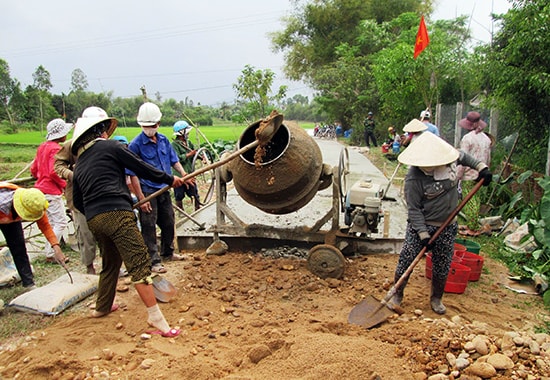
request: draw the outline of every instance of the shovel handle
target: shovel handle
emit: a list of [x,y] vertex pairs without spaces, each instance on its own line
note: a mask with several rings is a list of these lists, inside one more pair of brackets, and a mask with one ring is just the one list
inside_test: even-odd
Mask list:
[[[451,213],[440,227],[436,231],[429,240],[428,245],[432,244],[438,237],[441,233],[451,222],[458,214],[465,205],[474,195],[480,188],[483,184],[484,180],[482,179],[476,183],[476,184],[472,189],[460,203]],[[423,247],[416,257],[396,283],[392,287],[388,292],[388,293],[381,303],[385,304],[392,298],[396,291],[396,289],[400,287],[408,276],[409,276],[415,267],[424,255],[426,251],[426,247]]]

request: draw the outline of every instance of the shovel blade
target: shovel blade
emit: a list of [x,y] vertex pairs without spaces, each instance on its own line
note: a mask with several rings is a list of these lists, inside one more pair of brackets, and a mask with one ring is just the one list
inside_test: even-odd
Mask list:
[[348,323],[359,325],[368,329],[376,326],[385,321],[395,313],[395,312],[385,305],[382,305],[381,302],[374,297],[369,295],[352,309],[348,317]]
[[176,295],[177,291],[175,287],[165,278],[158,275],[153,277],[153,289],[155,297],[158,301],[166,303],[171,301]]

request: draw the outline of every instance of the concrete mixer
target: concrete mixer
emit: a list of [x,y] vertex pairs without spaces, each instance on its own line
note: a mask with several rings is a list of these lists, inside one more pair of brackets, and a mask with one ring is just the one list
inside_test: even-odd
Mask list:
[[[339,277],[343,275],[347,255],[378,252],[395,252],[400,249],[403,239],[386,236],[390,216],[381,210],[381,198],[380,185],[367,187],[364,180],[347,190],[347,175],[349,171],[349,158],[347,148],[342,149],[338,166],[322,163],[323,157],[317,142],[303,129],[292,123],[287,124],[282,121],[275,134],[265,146],[245,152],[216,170],[216,219],[205,232],[213,234],[213,241],[207,248],[207,254],[224,254],[229,248],[229,244],[242,250],[279,245],[289,245],[311,247],[308,254],[308,268],[319,277]],[[236,148],[240,149],[254,141],[260,121],[248,126],[241,136]],[[178,232],[179,247],[202,248],[196,236],[190,236],[185,242]],[[239,196],[228,199],[227,185],[232,181]],[[349,227],[340,228],[340,216],[343,212]],[[286,223],[285,217],[296,219],[303,217],[303,223]],[[378,223],[384,219],[384,233],[378,233]],[[253,221],[247,222],[242,220],[247,217]],[[261,223],[269,217],[270,223]],[[199,213],[208,211],[202,208]]]

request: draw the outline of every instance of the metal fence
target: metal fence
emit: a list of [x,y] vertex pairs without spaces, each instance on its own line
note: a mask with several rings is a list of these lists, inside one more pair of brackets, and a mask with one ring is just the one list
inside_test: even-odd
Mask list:
[[499,138],[506,138],[506,135],[499,136],[498,130],[506,131],[507,129],[498,116],[498,111],[494,109],[475,108],[463,103],[458,103],[454,105],[444,104],[437,104],[435,112],[435,124],[439,127],[441,138],[458,148],[461,139],[467,131],[458,126],[458,121],[466,116],[467,113],[474,110],[480,113],[482,119],[488,123],[488,131],[498,141]]

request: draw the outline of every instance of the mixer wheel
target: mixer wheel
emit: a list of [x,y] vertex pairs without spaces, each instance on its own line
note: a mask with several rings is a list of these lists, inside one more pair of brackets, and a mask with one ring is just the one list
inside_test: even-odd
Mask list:
[[339,278],[343,275],[345,267],[345,258],[339,249],[333,246],[325,244],[314,246],[309,252],[307,260],[308,269],[314,274],[323,279],[328,277],[335,278]]

